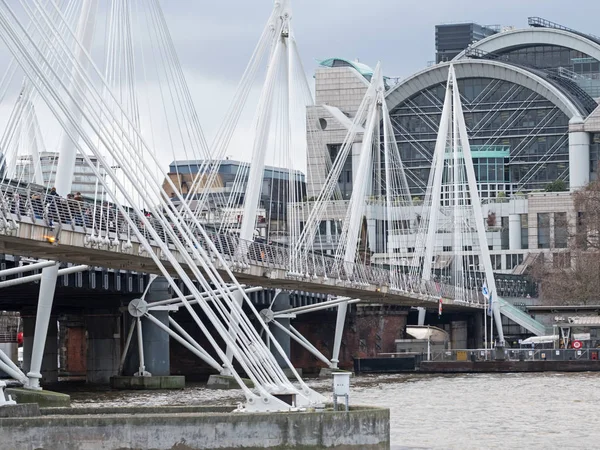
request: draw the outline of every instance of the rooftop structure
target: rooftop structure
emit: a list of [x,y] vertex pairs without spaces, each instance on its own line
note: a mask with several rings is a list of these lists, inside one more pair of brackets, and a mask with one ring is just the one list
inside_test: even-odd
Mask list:
[[455,24],[446,24],[436,25],[435,30],[436,58],[436,63],[444,62],[452,60],[460,53],[469,47],[473,43],[499,32],[498,27],[483,26],[475,23],[457,23]]
[[[205,179],[196,184],[195,192],[192,196],[192,203],[199,197],[206,187],[207,183],[212,182],[212,186],[209,190],[209,204],[207,210],[201,213],[206,221],[224,222],[234,227],[240,223],[243,213],[243,206],[247,187],[250,163],[227,159],[217,162],[217,176],[211,179],[208,174],[200,176]],[[305,175],[299,171],[269,166],[265,166],[260,197],[260,203],[257,214],[257,229],[261,229],[260,234],[264,237],[270,233],[283,232],[285,227],[287,204],[289,198],[288,191],[290,187],[290,176],[300,192],[305,193]],[[200,170],[206,170],[206,162],[201,160],[178,160],[170,163],[168,176],[182,194],[188,194],[194,185],[194,181]],[[162,186],[169,192],[169,186],[166,179]]]

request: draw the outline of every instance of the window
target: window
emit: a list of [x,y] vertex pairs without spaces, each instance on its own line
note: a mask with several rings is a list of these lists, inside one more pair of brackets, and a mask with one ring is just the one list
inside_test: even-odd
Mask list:
[[506,257],[506,268],[507,270],[511,270],[523,263],[524,258],[524,254],[507,254]]
[[526,214],[522,214],[520,215],[521,225],[521,248],[523,249],[527,249],[529,248],[528,237],[529,239],[528,220],[528,215]]
[[407,249],[407,253],[414,253],[415,251],[415,247],[408,247]]
[[452,251],[452,247],[450,246],[443,246],[443,251],[446,252],[450,252]]
[[501,270],[502,268],[502,255],[490,255],[492,265],[492,269],[495,270]]
[[508,250],[509,248],[509,218],[508,216],[505,216],[501,217],[501,249],[504,250]]
[[570,253],[568,252],[556,252],[558,253],[553,253],[553,267],[556,269],[561,269],[570,268],[571,264],[571,260]]
[[550,213],[537,213],[538,237],[538,248],[550,248]]
[[568,243],[567,213],[565,212],[558,212],[554,214],[554,230],[555,248],[566,248]]

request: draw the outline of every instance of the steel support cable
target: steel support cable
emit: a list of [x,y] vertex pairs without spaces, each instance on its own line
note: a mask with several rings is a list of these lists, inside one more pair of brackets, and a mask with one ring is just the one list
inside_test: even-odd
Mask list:
[[[168,102],[166,100],[163,85],[166,81],[168,92],[173,100],[173,89],[168,74],[167,68],[165,66],[165,75],[162,80],[160,74],[157,68],[158,85],[159,95],[161,100],[160,103],[164,116],[166,127],[166,131],[168,138],[169,144],[173,152],[174,161],[176,161],[174,152],[175,148],[174,135],[174,131],[170,125],[169,119],[170,115],[170,111],[175,118],[175,121],[179,130],[180,135],[183,136],[180,120],[180,113],[175,106],[169,111],[167,109]],[[149,32],[148,34],[151,42],[151,48],[156,48],[159,53],[159,57],[163,60],[167,60],[167,58],[162,51],[163,49],[159,42],[155,42],[154,39],[160,40],[161,35],[156,24],[154,24],[156,33]],[[156,52],[152,52],[153,62],[155,67],[159,66],[157,59]],[[150,13],[151,19],[154,19],[152,12],[154,8],[150,8]],[[185,149],[186,146],[182,139],[181,144]],[[148,15],[146,12],[146,18]]]
[[330,172],[322,189],[310,212],[303,231],[301,233],[295,251],[299,252],[303,248],[310,249],[318,226],[322,219],[324,214],[325,208],[330,201],[332,192],[334,191],[341,171],[350,151],[360,124],[364,119],[367,112],[366,110],[369,100],[374,93],[373,85],[371,85],[368,90],[360,105],[352,125],[346,136]]
[[[243,211],[240,228],[240,238],[252,241],[254,226],[256,218],[255,214],[260,200],[260,189],[264,174],[264,169],[269,141],[269,131],[271,131],[273,120],[277,119],[274,115],[273,107],[277,98],[277,80],[282,68],[285,64],[284,55],[286,48],[285,39],[281,33],[279,39],[277,39],[267,72],[265,84],[262,89],[256,115],[256,133],[254,137],[252,149],[252,163],[249,168],[248,179],[248,187],[244,198]],[[283,23],[281,29],[283,30]]]
[[[348,133],[345,139],[341,150],[338,154],[327,179],[324,187],[320,193],[315,205],[311,211],[311,216],[315,216],[315,212],[323,207],[323,201],[328,201],[331,196],[330,192],[334,190],[337,185],[337,180],[347,157],[357,132],[358,124],[362,122],[366,114],[367,99],[369,95],[369,91],[360,106],[354,121],[352,128]],[[306,226],[303,235],[310,234],[314,234],[314,231],[310,233],[306,233],[307,228]],[[321,210],[317,217],[318,218],[322,218],[322,212]],[[312,222],[310,215],[308,223]],[[317,224],[310,224],[314,226]],[[303,237],[301,234],[301,241]]]
[[[138,213],[139,215],[139,210]],[[7,6],[6,4],[5,6]],[[8,27],[7,26],[7,28],[8,28]]]
[[[139,236],[141,241],[143,241],[143,237],[141,235]],[[166,273],[166,272],[165,271],[165,273]]]
[[[37,97],[37,93],[33,91],[26,81],[24,81],[17,101],[9,117],[9,121],[0,140],[0,148],[2,148],[5,156],[9,148],[13,148],[16,153],[14,158],[15,164],[17,160],[18,149],[14,147],[15,134],[23,123],[28,124],[27,127],[35,127],[36,123],[33,105]],[[6,155],[0,163],[5,166],[3,178],[10,176],[10,171],[13,166],[9,159]],[[70,14],[72,20],[74,13],[75,0],[70,0],[67,6],[65,14],[68,20]],[[32,154],[32,165],[34,169],[33,177],[35,180],[36,172],[40,170],[39,163],[36,165]],[[15,73],[11,73],[2,95],[4,97],[8,89],[8,85]],[[47,47],[45,42],[41,39],[40,44],[42,50]],[[22,181],[24,173],[22,171],[19,177],[19,181]],[[32,24],[30,23],[27,28],[31,28]],[[15,62],[13,57],[10,64]],[[22,115],[25,110],[25,116]]]
[[[11,81],[12,81],[18,66],[14,57],[11,57],[9,62],[0,82],[0,104],[2,103],[8,91]],[[61,6],[64,6],[65,2],[68,6],[65,8],[66,12],[66,17],[69,17],[69,11],[73,12],[74,6],[78,2],[75,0],[63,0]],[[26,29],[29,30],[32,24],[28,24]],[[46,3],[54,0],[45,0],[45,4]]]
[[208,150],[208,145],[205,139],[194,105],[191,95],[184,77],[182,68],[175,49],[164,15],[160,6],[159,0],[150,0],[153,5],[159,27],[163,34],[168,53],[170,56],[171,67],[174,69],[175,79],[179,81],[179,85],[184,98],[182,103],[186,105],[189,116],[190,114],[191,123],[195,132],[196,143],[204,152],[205,158],[209,158],[210,154]]
[[[387,186],[386,191],[386,202],[388,213],[388,227],[387,240],[388,256],[390,263],[390,268],[393,256],[390,241],[390,232],[395,235],[397,231],[406,231],[404,230],[396,230],[394,222],[402,224],[404,219],[410,228],[410,223],[416,218],[413,203],[400,154],[395,139],[390,139],[390,132],[393,138],[393,130],[387,105],[384,101],[382,107],[384,138],[385,166]],[[400,216],[394,218],[393,214],[392,195],[395,191],[399,192],[401,196],[407,198],[408,218]],[[392,177],[392,173],[391,166],[395,157],[398,161],[397,164],[400,179],[399,182],[400,186],[396,186],[397,180]],[[396,284],[398,287],[397,274],[398,269],[392,273],[396,278]],[[404,257],[408,259],[408,254],[400,252],[400,257]],[[404,205],[397,209],[401,212]],[[396,196],[394,201],[398,200]]]
[[[226,229],[229,222],[232,222],[232,215],[240,203],[241,194],[245,191],[243,187],[245,184],[247,189],[256,189],[257,187],[248,186],[251,182],[251,177],[252,165],[239,165],[232,189],[232,193],[229,197],[227,203],[227,209],[221,223],[220,230]],[[253,128],[259,133],[261,123],[260,119],[268,113],[272,107],[270,99],[273,95],[274,85],[275,82],[273,78],[274,71],[279,70],[279,65],[278,54],[273,54],[269,61],[267,75],[259,100],[255,117],[255,125]],[[283,22],[276,28],[276,32],[273,35],[273,40],[279,44]],[[271,122],[268,118],[263,121],[263,126],[270,126],[264,122]],[[256,140],[261,137],[257,134],[254,139]],[[238,119],[241,110],[236,112]],[[265,45],[263,52],[267,50]],[[245,82],[243,78],[241,85]],[[237,117],[234,122],[237,124]],[[257,164],[254,160],[252,164]],[[260,174],[261,179],[264,174]],[[245,218],[242,217],[242,223]],[[209,185],[206,190],[210,189]],[[263,145],[267,145],[266,141]],[[253,148],[253,155],[255,150]],[[245,202],[247,201],[245,196]]]
[[198,172],[192,184],[192,191],[197,190],[197,185],[201,180],[205,181],[206,187],[197,204],[196,211],[202,208],[206,203],[210,186],[212,186],[217,175],[218,167],[218,160],[223,159],[228,148],[234,131],[237,126],[242,111],[252,87],[260,63],[263,59],[267,47],[277,35],[277,29],[274,25],[274,21],[276,16],[276,10],[273,10],[270,18],[261,35],[234,95],[233,99],[224,120],[218,130],[213,141],[210,146],[210,159],[202,166],[198,170]]
[[362,227],[362,219],[365,212],[365,196],[367,192],[368,179],[371,174],[371,170],[373,163],[373,150],[375,137],[374,128],[379,125],[378,120],[378,104],[381,98],[381,86],[383,81],[380,77],[380,65],[378,65],[372,83],[375,88],[368,109],[367,120],[363,137],[359,162],[359,172],[356,176],[356,186],[353,190],[344,220],[339,244],[337,248],[335,257],[339,264],[343,264],[346,272],[354,276],[354,266],[356,262],[357,245],[359,240]]
[[[298,87],[303,100],[301,104],[303,110],[298,119],[293,120],[301,120],[304,125],[304,137],[308,134],[314,148],[321,148],[324,152],[324,156],[328,157],[328,153],[324,151],[325,147],[319,144],[315,145],[313,133],[308,133],[308,125],[305,111],[307,106],[314,106],[314,102],[305,74],[295,38],[291,35],[289,40],[289,44],[291,81],[292,81],[290,89],[292,99],[295,100],[299,97],[293,94],[293,87]],[[293,213],[291,218],[293,229],[290,235],[290,243],[299,241],[300,235],[299,224],[300,220],[297,216],[298,204],[298,200],[301,200],[299,192],[297,198],[292,199],[292,207],[288,209]],[[290,266],[293,272],[301,273],[305,270],[298,264],[298,260],[302,260],[302,256],[298,252],[297,246],[290,245]],[[306,172],[306,179],[307,183],[313,183],[312,178],[314,175],[312,172],[313,168],[308,164]],[[315,274],[318,272],[314,258],[314,239],[312,243],[307,243],[312,250],[313,265]],[[321,245],[320,257],[322,265],[324,269],[324,275],[326,278],[327,274],[325,267],[324,252]],[[304,152],[308,152],[308,143],[303,139],[299,138],[298,141],[305,142]],[[295,154],[301,150],[294,149],[293,152]],[[306,273],[309,272],[307,262],[306,264]],[[329,168],[331,166],[331,161],[329,157]],[[339,189],[336,183],[336,193]],[[322,137],[320,131],[317,136]],[[321,238],[318,243],[323,243]],[[297,141],[292,139],[292,143]],[[301,205],[305,205],[302,201]]]

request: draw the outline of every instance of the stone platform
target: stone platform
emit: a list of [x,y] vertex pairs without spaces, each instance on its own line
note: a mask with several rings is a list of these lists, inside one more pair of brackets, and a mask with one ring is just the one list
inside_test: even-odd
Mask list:
[[25,404],[6,405],[0,406],[0,418],[30,417],[40,416],[40,409],[38,403],[23,403]]
[[110,385],[113,389],[132,390],[147,390],[170,389],[185,389],[185,376],[154,376],[146,377],[124,376],[115,376],[110,378]]
[[[210,389],[221,390],[239,389],[240,387],[236,380],[233,376],[221,375],[214,375],[214,374],[209,377],[206,388]],[[253,388],[255,386],[251,380],[244,378],[241,379],[249,388]]]
[[40,408],[45,407],[66,407],[70,406],[70,397],[69,395],[51,391],[43,390],[33,390],[21,388],[6,388],[4,393],[8,396],[9,395],[19,404],[29,404],[34,403],[38,404]]
[[354,407],[348,412],[337,412],[327,409],[323,411],[262,413],[233,413],[233,407],[121,407],[117,408],[50,408],[41,410],[42,416],[29,418],[25,421],[21,418],[0,418],[0,428],[2,435],[0,450],[13,450],[39,448],[46,450],[64,450],[76,448],[91,448],[101,450],[109,450],[125,448],[179,449],[194,450],[243,448],[247,450],[258,449],[282,449],[300,448],[304,450],[328,449],[347,450],[388,450],[390,446],[390,431],[389,410],[380,408]]

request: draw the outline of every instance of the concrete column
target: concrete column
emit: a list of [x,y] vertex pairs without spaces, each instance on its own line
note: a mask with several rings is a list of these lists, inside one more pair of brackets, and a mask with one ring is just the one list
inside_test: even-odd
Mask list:
[[[56,317],[51,316],[48,323],[48,328],[44,345],[41,364],[41,383],[56,383],[58,380],[58,329]],[[22,370],[26,375],[31,369],[31,360],[32,356],[36,321],[35,317],[30,316],[22,317],[23,323],[23,365]]]
[[451,341],[452,349],[463,349],[467,348],[467,321],[452,321],[451,324]]
[[509,250],[519,250],[522,248],[521,241],[521,218],[519,214],[509,214]]
[[[142,318],[143,342],[144,360],[145,370],[154,376],[166,376],[170,375],[170,364],[169,335],[155,324],[146,318]],[[157,301],[166,299],[170,297],[168,281],[163,277],[158,277],[153,281],[145,298],[146,302],[150,304]],[[124,375],[132,375],[138,372],[139,368],[139,358],[137,334],[134,333],[128,352],[124,370]],[[169,328],[168,311],[154,311],[149,313],[156,318]],[[127,323],[127,330],[134,318],[127,313],[128,318]]]
[[[289,359],[291,359],[290,352],[290,336],[278,327],[274,325],[270,325],[270,330],[276,340],[280,345]],[[290,296],[288,292],[280,292],[277,296],[273,305],[272,309],[274,312],[288,309],[290,308]],[[272,352],[274,355],[276,360],[281,367],[287,367],[287,365],[277,350],[272,346]],[[290,319],[275,319],[284,327],[289,330],[290,326]]]
[[54,383],[58,382],[58,322],[56,317],[51,317],[48,327],[46,343],[44,350],[42,361],[42,380],[41,378],[42,383]]
[[419,326],[423,326],[425,323],[426,313],[426,309],[422,307],[417,307],[418,313],[418,324]]
[[483,313],[476,313],[470,318],[469,323],[471,326],[469,331],[471,331],[468,336],[468,348],[483,348],[484,334],[484,326]]
[[590,180],[590,134],[582,130],[584,122],[581,117],[573,117],[569,123],[569,176],[570,190],[574,191],[588,184]]
[[326,241],[327,243],[331,243],[332,241],[332,230],[331,223],[332,221],[328,219],[326,222]]
[[119,314],[106,314],[104,315],[90,315],[85,317],[88,338],[87,345],[87,382],[94,384],[109,384],[111,376],[117,375],[120,361],[120,337]]

